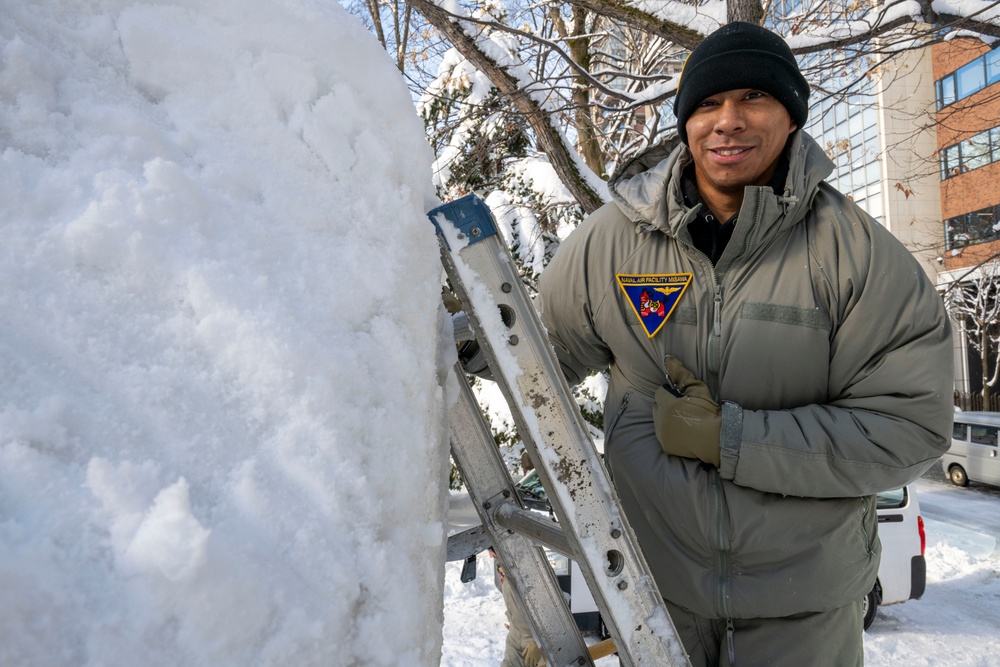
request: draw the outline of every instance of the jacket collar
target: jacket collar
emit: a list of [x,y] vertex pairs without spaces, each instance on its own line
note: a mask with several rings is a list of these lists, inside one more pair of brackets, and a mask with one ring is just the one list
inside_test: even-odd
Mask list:
[[[700,206],[689,207],[685,204],[682,189],[682,173],[692,161],[689,149],[675,140],[671,142],[655,145],[623,164],[609,179],[609,189],[612,198],[629,218],[639,224],[648,225],[676,237],[697,213]],[[773,193],[769,187],[748,186],[743,211],[750,205],[760,208],[763,231],[786,228],[802,220],[810,207],[819,185],[833,170],[834,165],[814,140],[800,129],[793,134],[788,151],[788,174],[783,192]],[[741,211],[740,219],[746,218]]]

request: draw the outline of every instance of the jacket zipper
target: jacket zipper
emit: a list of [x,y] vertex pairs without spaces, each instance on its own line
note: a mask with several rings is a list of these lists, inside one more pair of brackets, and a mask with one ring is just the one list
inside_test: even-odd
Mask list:
[[721,318],[722,296],[722,285],[720,281],[716,286],[714,301],[714,319],[713,332],[715,337],[721,336]]
[[720,388],[719,373],[721,362],[719,349],[721,340],[722,320],[723,290],[722,280],[715,274],[713,266],[712,273],[716,280],[713,308],[713,327],[709,337],[707,358],[708,362],[709,376],[704,379],[710,390],[714,399],[718,401]]
[[[720,474],[716,470],[712,476],[712,486],[715,499],[715,519],[714,534],[711,538],[718,555],[718,562],[717,601],[720,614],[726,619],[727,645],[731,665],[735,665],[734,628],[728,598],[729,580],[728,576],[729,564],[728,549],[726,545],[725,530],[726,511],[722,484]],[[691,251],[698,255],[702,264],[708,269],[707,273],[715,283],[713,302],[713,320],[708,342],[708,363],[709,377],[703,379],[709,387],[714,398],[718,400],[720,386],[718,374],[722,364],[718,357],[722,330],[722,312],[724,288],[724,280],[730,269],[720,276],[716,273],[715,267],[708,256],[689,243],[682,243]],[[750,229],[745,236],[742,252],[736,259],[744,256],[749,249],[752,232],[758,223],[762,207],[762,199],[758,191]]]
[[734,632],[735,630],[732,618],[727,618],[726,622],[727,636],[727,644],[729,659],[729,663],[730,667],[736,667],[736,662],[734,640]]
[[[727,513],[721,478],[717,470],[713,472],[712,482],[713,490],[716,497],[715,546],[719,559],[718,563],[719,569],[717,586],[719,611],[722,617],[726,619],[726,638],[729,661],[732,666],[736,665],[734,638],[734,627],[729,602],[729,558],[725,527]],[[758,191],[756,195],[755,209],[750,228],[744,237],[743,249],[721,276],[716,274],[715,265],[711,266],[711,274],[715,280],[715,289],[713,301],[713,327],[709,342],[708,356],[710,377],[706,379],[714,398],[718,401],[720,388],[719,375],[721,362],[719,350],[722,330],[722,312],[724,288],[724,282],[735,261],[745,256],[749,249],[751,237],[762,212],[762,199]]]
[[744,238],[742,251],[733,261],[722,275],[717,274],[714,266],[709,262],[711,274],[715,279],[715,287],[713,309],[713,328],[709,338],[708,351],[709,377],[703,379],[709,387],[714,399],[718,401],[720,388],[719,373],[721,366],[721,361],[719,349],[722,330],[722,311],[725,279],[737,260],[745,256],[749,249],[753,231],[758,223],[762,213],[763,201],[758,188],[754,196],[756,197],[753,215],[750,219],[750,226]]
[[[719,612],[727,621],[727,631],[728,641],[732,643],[731,626],[731,615],[728,609],[728,556],[725,547],[725,532],[724,528],[725,506],[721,478],[716,470],[712,475],[711,487],[713,495],[715,520],[713,534],[708,536],[718,555],[717,603]],[[722,282],[708,256],[691,244],[684,243],[686,247],[697,256],[715,285],[713,303],[713,322],[708,341],[708,357],[709,377],[703,379],[709,387],[713,397],[717,398],[719,389],[718,377],[719,363],[716,357],[718,353],[718,342],[721,336],[721,314],[723,299],[723,289]],[[731,663],[735,659],[730,650]]]
[[715,286],[713,303],[712,328],[707,342],[708,366],[709,376],[702,379],[709,388],[713,397],[717,399],[719,390],[718,375],[720,363],[717,358],[718,350],[718,342],[721,336],[721,315],[723,299],[723,288],[721,279],[717,275],[709,257],[692,244],[682,243],[691,252],[696,255],[706,270],[706,274],[712,279]]

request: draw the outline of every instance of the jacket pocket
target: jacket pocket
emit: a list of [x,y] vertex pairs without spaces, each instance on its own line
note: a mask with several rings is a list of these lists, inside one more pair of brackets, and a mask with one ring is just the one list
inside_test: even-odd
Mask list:
[[830,332],[832,328],[832,320],[827,312],[818,308],[807,308],[769,303],[747,302],[742,305],[740,315],[744,319],[766,321],[818,329]]
[[[778,409],[792,405],[803,405],[826,402],[830,385],[830,341],[832,324],[828,313],[820,308],[760,302],[746,302],[740,305],[739,317],[729,334],[723,354],[726,361],[720,388],[721,395],[751,410]],[[759,378],[768,378],[768,391],[764,393],[755,388]],[[775,372],[775,369],[794,369],[794,372]]]
[[626,392],[624,395],[617,411],[607,423],[607,427],[604,432],[605,452],[604,456],[609,474],[611,474],[611,452],[613,448],[610,445],[612,434],[615,428],[628,407],[631,396],[631,392]]
[[870,496],[864,496],[860,498],[862,506],[861,509],[861,529],[865,547],[869,556],[874,555],[875,550],[874,547],[877,529],[872,524],[872,515],[874,512],[874,497]]

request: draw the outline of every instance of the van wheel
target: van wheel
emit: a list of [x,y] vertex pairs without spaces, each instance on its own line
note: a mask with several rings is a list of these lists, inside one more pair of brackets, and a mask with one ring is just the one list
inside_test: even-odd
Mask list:
[[969,482],[966,472],[960,465],[954,465],[949,468],[949,478],[952,483],[958,486],[963,487],[967,486]]
[[882,599],[882,592],[880,584],[877,580],[872,589],[863,599],[863,629],[867,631],[872,624],[876,616],[878,607]]

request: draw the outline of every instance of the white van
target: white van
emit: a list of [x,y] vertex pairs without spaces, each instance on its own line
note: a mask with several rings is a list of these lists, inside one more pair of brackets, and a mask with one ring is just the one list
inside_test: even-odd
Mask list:
[[905,487],[877,494],[878,535],[882,546],[882,556],[875,585],[864,600],[864,629],[868,629],[874,620],[879,605],[887,605],[901,603],[911,599],[918,599],[923,595],[926,585],[926,562],[925,558],[926,538],[923,520],[920,514],[915,485],[911,484]]
[[[875,584],[864,600],[864,629],[868,629],[875,619],[879,606],[901,603],[911,599],[918,599],[924,594],[926,583],[925,532],[914,485],[908,486],[877,494],[876,503],[879,539],[882,545],[882,556]],[[597,633],[602,639],[608,635],[595,602],[576,563],[560,553],[547,552],[562,589],[570,598],[570,607],[581,631]],[[531,471],[516,486],[525,505],[532,509],[552,511],[536,471]]]
[[951,448],[942,458],[941,462],[943,473],[957,486],[967,486],[970,481],[1000,486],[1000,456],[998,456],[998,433],[1000,433],[1000,412],[955,412]]

